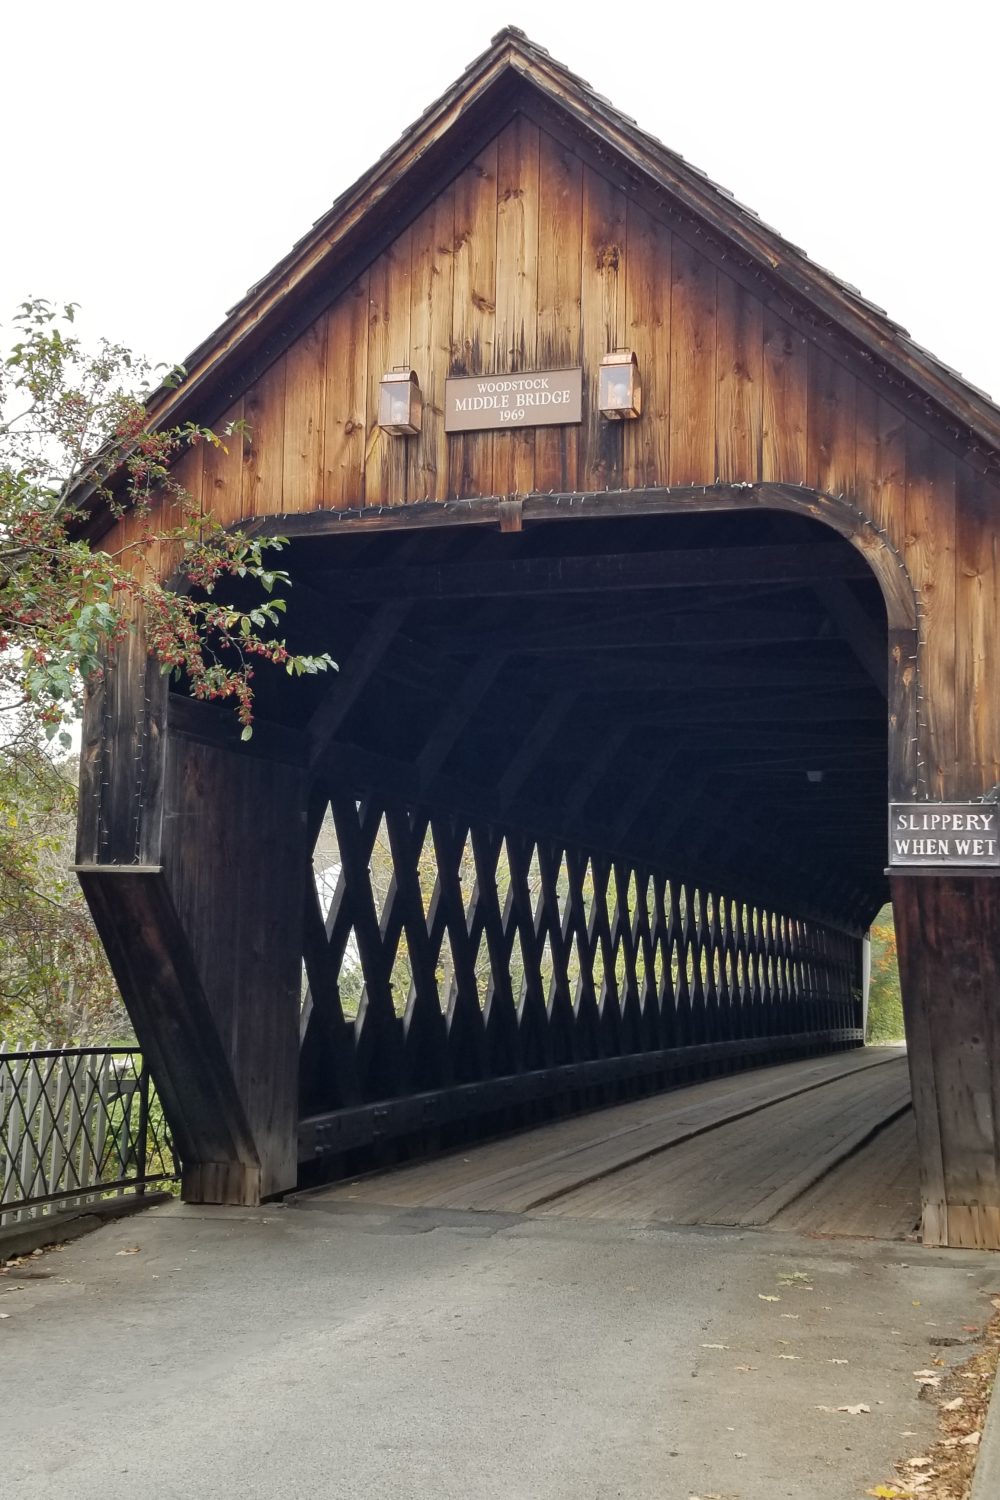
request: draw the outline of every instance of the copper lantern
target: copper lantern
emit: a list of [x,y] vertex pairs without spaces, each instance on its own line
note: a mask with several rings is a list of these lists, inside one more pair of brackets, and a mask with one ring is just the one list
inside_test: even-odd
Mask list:
[[612,351],[603,357],[599,369],[599,382],[598,405],[601,412],[607,419],[618,420],[639,418],[641,411],[641,385],[636,354],[631,350],[625,349]]
[[385,373],[381,378],[379,391],[378,424],[381,430],[393,436],[407,436],[420,434],[422,422],[422,397],[416,372],[404,365]]

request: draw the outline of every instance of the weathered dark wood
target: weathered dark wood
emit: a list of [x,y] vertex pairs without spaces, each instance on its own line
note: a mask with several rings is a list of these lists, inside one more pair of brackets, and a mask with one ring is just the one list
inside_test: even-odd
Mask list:
[[246,1111],[181,918],[172,900],[162,868],[115,869],[101,864],[78,865],[76,871],[156,1083],[184,1169],[184,1193],[195,1200],[256,1204],[262,1196],[261,1160]]
[[997,879],[928,874],[913,876],[896,873],[891,880],[917,1134],[923,1204],[923,1239],[925,1244],[1000,1249],[1000,1171],[997,1148],[1000,1119],[1000,1039],[997,1028],[1000,1005],[1000,883]]
[[162,860],[165,880],[196,965],[213,1025],[222,1041],[235,1088],[247,1118],[260,1164],[260,1194],[265,1197],[288,1189],[296,1181],[295,1128],[298,1112],[298,1070],[303,891],[306,862],[304,775],[300,768],[201,743],[176,733],[169,736],[164,788]]

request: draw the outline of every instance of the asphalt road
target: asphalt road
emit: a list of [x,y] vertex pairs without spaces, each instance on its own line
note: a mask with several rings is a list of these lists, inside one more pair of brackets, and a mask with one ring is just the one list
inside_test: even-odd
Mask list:
[[0,1497],[24,1500],[164,1500],[238,1496],[243,1500],[431,1500],[687,1500],[691,1496],[746,1500],[850,1500],[891,1477],[891,1460],[923,1451],[934,1433],[934,1408],[919,1398],[914,1371],[969,1351],[932,1344],[985,1320],[998,1278],[995,1257],[887,1244],[812,1241],[766,1231],[686,1230],[424,1210],[373,1210],[318,1205],[251,1211],[167,1207],[115,1224],[0,1279]]

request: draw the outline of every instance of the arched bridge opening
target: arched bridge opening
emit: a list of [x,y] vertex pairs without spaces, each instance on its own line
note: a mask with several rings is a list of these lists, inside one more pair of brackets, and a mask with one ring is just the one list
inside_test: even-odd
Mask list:
[[[291,574],[288,634],[296,646],[327,650],[342,664],[335,684],[260,678],[254,751],[296,764],[308,794],[301,927],[303,990],[297,1082],[299,1181],[308,1181],[535,1120],[739,1067],[861,1045],[864,932],[886,895],[887,627],[881,588],[864,553],[821,521],[786,508],[694,509],[615,514],[616,505],[597,496],[550,506],[548,519],[503,514],[491,523],[366,530],[309,516],[283,558]],[[167,718],[179,745],[206,739],[205,713],[172,695]]]

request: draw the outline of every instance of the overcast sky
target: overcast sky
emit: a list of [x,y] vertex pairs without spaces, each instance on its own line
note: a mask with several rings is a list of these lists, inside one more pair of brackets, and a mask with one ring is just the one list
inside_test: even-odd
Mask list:
[[420,5],[184,0],[164,4],[7,2],[0,23],[0,108],[3,118],[0,320],[28,294],[81,302],[87,331],[114,337],[156,361],[177,362],[215,326],[229,308],[506,25],[515,23],[642,125],[730,190],[794,243],[882,306],[917,339],[971,380],[1000,397],[996,252],[999,7],[994,3],[870,0],[866,3],[676,3],[515,0],[503,7],[425,0]]

